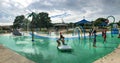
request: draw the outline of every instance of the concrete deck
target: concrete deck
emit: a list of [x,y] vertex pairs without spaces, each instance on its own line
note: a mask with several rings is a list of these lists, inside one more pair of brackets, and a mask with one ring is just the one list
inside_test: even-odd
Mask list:
[[1,45],[0,46],[0,63],[36,63],[32,61],[27,59],[27,58],[24,57],[8,49]]
[[119,47],[116,49],[111,53],[107,55],[102,58],[101,58],[94,62],[95,63],[120,63],[120,44]]

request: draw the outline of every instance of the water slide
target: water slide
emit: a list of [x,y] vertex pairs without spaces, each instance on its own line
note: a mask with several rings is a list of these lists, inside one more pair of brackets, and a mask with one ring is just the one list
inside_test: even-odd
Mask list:
[[13,29],[13,35],[17,36],[21,36],[22,35],[17,29]]

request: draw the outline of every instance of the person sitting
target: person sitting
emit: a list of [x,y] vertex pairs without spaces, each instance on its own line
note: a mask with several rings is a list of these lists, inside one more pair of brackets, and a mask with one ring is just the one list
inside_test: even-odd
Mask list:
[[60,41],[61,41],[63,45],[66,45],[64,41],[64,37],[60,31],[60,37],[57,41],[58,45],[57,47],[59,47],[61,45]]

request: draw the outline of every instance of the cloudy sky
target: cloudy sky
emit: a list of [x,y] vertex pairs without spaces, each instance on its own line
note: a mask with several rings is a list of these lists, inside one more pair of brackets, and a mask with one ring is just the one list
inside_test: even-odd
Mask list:
[[[83,19],[83,16],[85,16],[85,20],[86,19],[90,21],[97,19],[98,17],[102,17],[106,18],[107,16],[112,15],[116,18],[116,21],[120,20],[120,0],[0,0],[0,23],[5,24],[12,24],[14,20],[17,15],[22,15],[22,14],[26,16],[28,16],[29,13],[34,12],[38,13],[41,12],[45,12],[49,13],[49,17],[50,16],[53,23],[57,23],[62,21],[63,18],[64,22],[76,22]],[[113,21],[112,18],[109,18],[109,20]]]

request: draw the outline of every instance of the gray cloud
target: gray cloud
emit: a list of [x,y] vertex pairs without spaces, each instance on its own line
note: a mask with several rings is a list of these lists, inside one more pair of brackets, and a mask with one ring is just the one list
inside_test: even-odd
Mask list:
[[3,22],[1,23],[5,22],[3,23],[13,22],[16,16],[19,15],[24,14],[24,9],[20,8],[21,5],[22,7],[22,5],[13,1],[7,0],[9,1],[5,0],[0,0],[0,10],[1,8],[0,13],[0,23]]
[[120,14],[119,9],[120,11],[120,7],[119,3],[120,5],[120,0],[109,0],[111,1],[106,0],[102,0],[103,5],[102,8],[103,12],[102,10],[101,14],[106,14],[110,15],[108,14],[115,15],[119,15]]
[[[50,1],[46,0],[40,1],[42,0],[35,2],[28,6],[28,8],[35,9],[39,9],[48,10],[52,10],[56,9],[61,10],[65,10],[78,11],[85,11],[81,8],[87,7],[91,4],[87,3],[88,2],[90,1],[88,0],[83,1],[85,0],[48,0]],[[87,2],[86,3],[86,1],[87,1]]]
[[[38,0],[34,1],[26,7],[25,7],[18,2],[16,2],[8,0],[9,1],[4,0],[0,0],[0,19],[1,17],[0,21],[1,21],[5,20],[3,18],[13,17],[12,18],[13,21],[15,17],[16,16],[22,14],[28,13],[29,12],[25,10],[30,10],[34,11],[32,10],[47,11],[52,11],[56,10],[65,11],[67,14],[67,11],[71,11],[71,16],[74,15],[81,16],[85,15],[87,17],[92,18],[96,17],[95,18],[100,16],[115,15],[119,16],[120,14],[119,9],[120,11],[120,0]],[[72,14],[73,13],[75,14]]]

